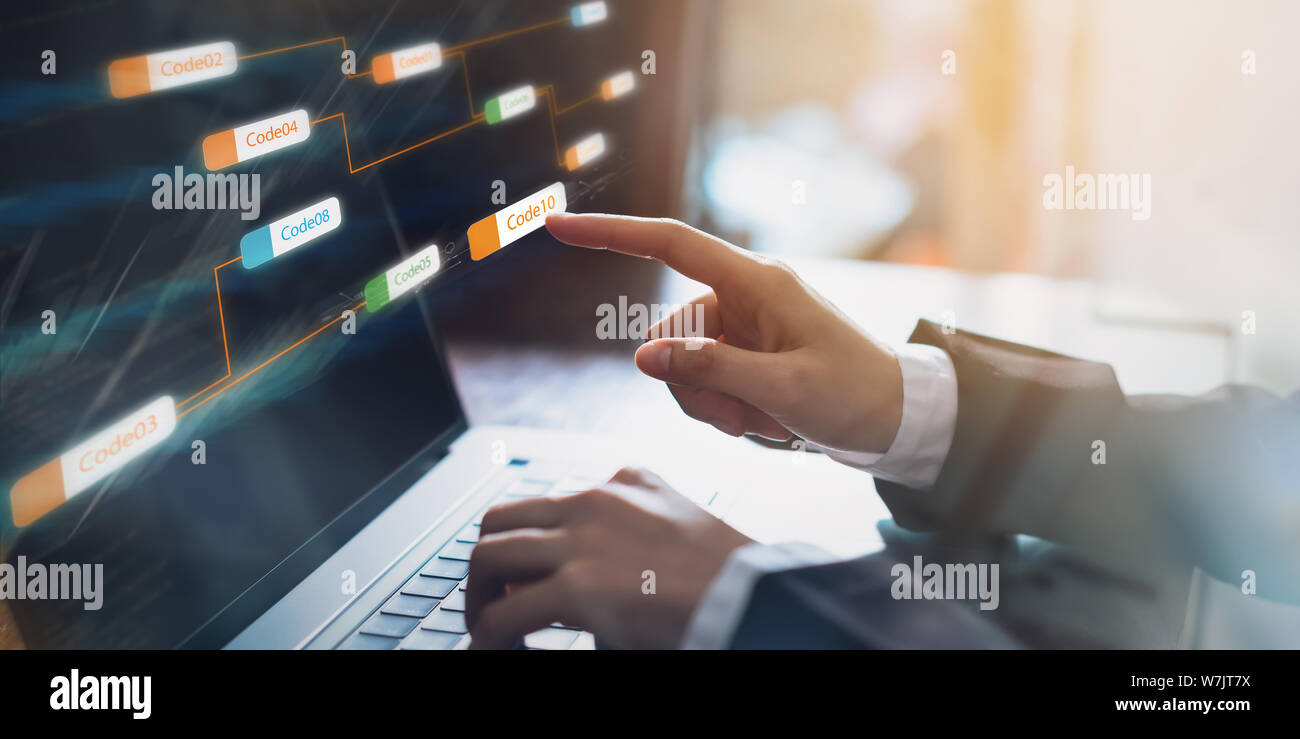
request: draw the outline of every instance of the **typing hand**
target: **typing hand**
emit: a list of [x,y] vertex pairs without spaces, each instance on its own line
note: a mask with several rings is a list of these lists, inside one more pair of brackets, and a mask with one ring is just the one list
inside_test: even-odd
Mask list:
[[703,340],[678,337],[686,321],[672,316],[661,321],[649,335],[672,337],[653,339],[638,349],[634,359],[641,372],[667,383],[685,413],[735,437],[747,433],[785,441],[793,434],[834,449],[875,453],[887,452],[901,421],[903,397],[901,372],[894,352],[859,328],[783,264],[741,249],[678,222],[611,215],[552,213],[546,227],[559,240],[578,246],[604,249],[657,260],[689,278],[708,284],[713,290],[681,309],[693,311],[698,303],[704,306]]
[[[557,622],[591,631],[604,642],[619,648],[675,648],[681,643],[693,611],[733,550],[751,541],[670,488],[660,478],[643,470],[623,469],[602,487],[563,497],[531,498],[496,506],[485,513],[470,564],[465,615],[475,649],[508,649],[527,634]],[[646,583],[652,582],[654,593],[646,593]]]

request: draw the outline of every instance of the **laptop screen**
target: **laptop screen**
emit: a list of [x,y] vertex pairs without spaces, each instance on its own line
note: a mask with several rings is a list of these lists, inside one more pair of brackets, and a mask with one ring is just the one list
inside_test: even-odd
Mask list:
[[465,422],[437,340],[437,294],[497,256],[472,243],[471,226],[539,192],[571,200],[626,159],[625,143],[640,52],[612,41],[637,22],[623,2],[178,3],[159,1],[70,4],[66,12],[25,19],[15,8],[1,29],[6,58],[0,145],[8,172],[0,205],[3,353],[0,357],[0,529],[11,605],[28,646],[149,648],[184,645],[224,617],[238,629],[347,540],[435,460]]

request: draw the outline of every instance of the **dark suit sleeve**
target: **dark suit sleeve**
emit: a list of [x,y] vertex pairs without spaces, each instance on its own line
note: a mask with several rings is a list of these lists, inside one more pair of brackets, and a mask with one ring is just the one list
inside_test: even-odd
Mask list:
[[877,480],[877,489],[900,525],[915,530],[966,534],[1028,534],[1138,565],[1154,560],[1186,562],[1228,583],[1241,583],[1243,570],[1255,571],[1260,597],[1300,603],[1300,405],[1255,388],[1228,385],[1202,397],[1124,396],[1110,367],[964,332],[946,334],[935,324],[922,320],[910,340],[943,348],[953,360],[958,384],[958,417],[952,445],[934,489],[924,492]]
[[[876,487],[900,527],[930,533],[937,541],[995,540],[1026,533],[1105,560],[1115,572],[1138,571],[1187,578],[1193,564],[1226,583],[1239,584],[1246,570],[1255,572],[1258,597],[1300,603],[1300,405],[1255,388],[1227,386],[1201,397],[1124,396],[1111,367],[965,332],[946,334],[935,324],[922,320],[910,340],[943,348],[953,360],[958,386],[958,413],[953,441],[933,490],[915,490],[877,479]],[[888,594],[888,563],[899,559],[888,552],[862,559],[765,575],[758,581],[734,639],[735,647],[1005,646],[1006,638],[985,619],[941,601],[899,604]]]

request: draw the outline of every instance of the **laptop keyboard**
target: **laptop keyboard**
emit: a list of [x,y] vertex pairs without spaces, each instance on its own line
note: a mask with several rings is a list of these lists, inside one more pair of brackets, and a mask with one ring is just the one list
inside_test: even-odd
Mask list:
[[[396,649],[443,650],[462,648],[468,644],[468,631],[465,621],[465,595],[470,556],[477,541],[483,513],[493,505],[530,497],[567,494],[601,485],[607,477],[565,475],[563,468],[543,463],[515,461],[510,466],[526,466],[525,474],[511,483],[433,556],[407,577],[404,583],[350,635],[338,645],[337,649],[384,650]],[[574,628],[557,624],[524,637],[523,647],[531,649],[560,650],[572,648],[581,641],[585,647],[593,644],[591,635]]]

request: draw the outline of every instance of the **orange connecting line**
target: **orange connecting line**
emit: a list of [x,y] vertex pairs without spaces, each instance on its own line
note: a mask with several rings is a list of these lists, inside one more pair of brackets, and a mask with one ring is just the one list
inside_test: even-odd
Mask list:
[[[485,113],[475,113],[472,93],[462,51],[454,55],[462,56],[462,67],[465,72],[467,99],[472,118],[467,122],[376,160],[359,166],[354,165],[350,151],[350,140],[347,130],[345,113],[337,113],[312,121],[312,126],[336,119],[340,120],[343,131],[349,174],[355,174],[361,171],[465,129],[485,122],[486,118]],[[546,95],[548,99],[548,108],[558,166],[564,166],[564,160],[559,146],[555,118],[601,97],[599,92],[564,108],[557,108],[553,84],[539,87],[537,95]]]
[[[295,50],[338,41],[341,43],[343,49],[348,50],[345,36],[336,36],[325,39],[289,46],[237,57],[238,61]],[[367,70],[369,71],[348,75],[348,79],[353,79],[371,74],[373,70]]]
[[559,166],[564,166],[563,156],[559,147],[556,123],[556,107],[554,89],[552,85],[546,85],[538,89],[538,95],[546,95],[548,102],[548,113],[552,131],[553,141],[557,164]]
[[236,57],[238,61],[285,52],[332,42],[337,41],[341,42],[343,48],[347,50],[346,38],[342,35],[329,38],[295,45]]
[[597,99],[601,98],[602,94],[599,90],[598,92],[571,105],[560,109],[556,111],[555,115],[561,115],[575,109],[580,106]]
[[[351,155],[345,113],[339,113],[323,117],[312,122],[312,126],[338,118],[343,131],[349,174],[356,173],[465,129],[485,122],[486,115],[475,111],[465,51],[472,47],[555,25],[568,22],[568,16],[557,19],[493,35],[443,49],[444,58],[460,56],[470,115],[470,121],[359,167],[354,166]],[[177,415],[178,420],[206,404],[284,355],[342,320],[342,314],[222,387],[212,394]],[[233,374],[224,319],[224,309],[220,291],[219,270],[243,258],[236,257],[213,268],[226,368],[225,375],[177,405],[177,410],[191,403],[230,378]],[[565,166],[559,146],[555,118],[601,96],[599,92],[564,108],[558,108],[553,84],[538,88],[538,95],[546,94],[548,99],[548,111],[557,161],[560,166]],[[347,45],[343,35],[237,57],[240,61],[339,41],[346,51]],[[371,75],[374,69],[348,76],[349,79]],[[367,304],[363,301],[351,310],[355,312]]]
[[486,43],[559,24],[569,22],[570,18],[566,16],[551,21],[540,23],[511,31],[500,33],[443,49],[445,53],[453,53]]
[[219,270],[243,258],[237,257],[213,268],[214,280],[216,287],[216,291],[223,345],[227,370],[225,375],[202,390],[186,399],[177,405],[177,409],[181,408],[231,376],[232,372],[229,354],[227,336],[224,321],[224,311],[221,297],[219,277]]
[[[343,319],[343,313],[339,316],[276,354],[221,388],[210,396],[177,415],[178,420],[201,407],[290,351],[336,324]],[[354,313],[367,303],[363,301],[351,309]],[[226,378],[222,378],[219,383]]]
[[468,73],[467,64],[467,59],[464,51],[460,51],[449,54],[444,52],[444,58],[449,58],[453,56],[460,56],[464,80],[466,87],[469,110],[471,117],[476,116]]
[[559,146],[556,122],[556,117],[574,109],[586,103],[601,97],[601,93],[599,92],[562,109],[557,109],[556,94],[553,85],[548,84],[538,88],[537,94],[546,96],[548,100],[548,110],[553,137],[553,142],[558,166],[565,167],[563,154]]
[[[506,32],[496,34],[442,49],[444,56],[451,55],[476,46],[563,23],[569,22],[570,18],[566,16],[554,20],[540,23]],[[236,57],[240,61],[339,41],[344,51],[348,49],[345,36],[340,35],[328,38]],[[350,78],[360,77],[371,74],[373,70],[348,76]]]
[[475,113],[471,86],[467,68],[467,62],[464,51],[459,51],[445,56],[449,58],[455,56],[460,57],[466,87],[467,101],[471,118],[468,122],[450,130],[443,132],[389,155],[359,167],[354,166],[350,152],[350,142],[347,130],[345,113],[338,113],[323,117],[312,122],[312,126],[337,118],[341,121],[345,143],[345,150],[347,155],[349,174],[355,174],[367,168],[433,142],[444,137],[485,121],[485,114]]
[[[470,120],[466,123],[436,135],[379,159],[357,167],[353,162],[350,151],[350,141],[347,131],[345,113],[338,113],[320,118],[312,122],[313,126],[336,118],[340,120],[343,129],[349,174],[353,174],[483,122],[486,114],[476,112],[468,70],[466,50],[476,46],[556,25],[569,22],[568,16],[497,34],[442,49],[443,58],[460,57],[470,115]],[[547,85],[539,88],[538,94],[547,94],[550,119],[558,166],[564,166],[564,160],[558,142],[555,118],[601,96],[599,92],[564,108],[558,108],[553,85]],[[347,50],[346,38],[342,35],[237,57],[242,60],[290,51],[338,41]],[[373,70],[349,75],[349,79],[373,74]]]
[[[216,287],[217,299],[226,367],[225,375],[175,406],[178,411],[232,376],[232,369],[229,352],[227,335],[224,320],[224,309],[220,290],[219,271],[223,268],[241,260],[243,257],[236,257],[213,268],[214,280]],[[321,327],[242,375],[202,401],[177,415],[178,419],[198,408],[266,366],[276,359],[339,322],[343,318],[342,313],[339,317]],[[352,309],[354,312],[365,305],[364,301]]]
[[429,138],[386,156],[358,167],[354,167],[350,151],[350,145],[347,132],[345,114],[337,113],[312,122],[313,127],[317,124],[337,118],[341,121],[343,130],[349,170],[349,174],[355,174],[365,169],[378,164],[452,134],[481,123],[485,120],[485,115],[476,115],[468,122],[449,130],[435,135]]

